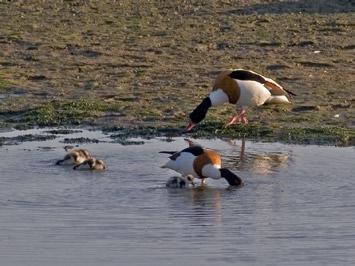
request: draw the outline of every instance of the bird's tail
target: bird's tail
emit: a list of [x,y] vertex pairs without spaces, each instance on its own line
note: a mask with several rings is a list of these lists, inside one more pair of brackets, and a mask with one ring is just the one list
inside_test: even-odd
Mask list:
[[284,89],[288,94],[294,96],[298,96],[296,94],[291,91],[284,88]]
[[161,168],[166,168],[174,170],[176,169],[175,161],[171,160],[168,161],[168,162],[161,166]]
[[284,95],[279,95],[275,96],[270,96],[265,102],[265,103],[272,104],[289,103],[290,103],[290,102],[286,96]]
[[169,154],[172,155],[178,152],[176,151],[160,151],[159,153]]
[[291,91],[284,88],[279,84],[277,83],[273,80],[269,78],[265,78],[266,82],[265,81],[265,86],[267,86],[273,95],[283,95],[282,91],[284,91],[288,93],[289,95],[296,96],[296,94]]

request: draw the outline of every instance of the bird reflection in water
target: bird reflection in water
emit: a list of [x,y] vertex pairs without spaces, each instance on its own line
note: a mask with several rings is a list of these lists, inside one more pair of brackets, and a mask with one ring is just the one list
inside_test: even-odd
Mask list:
[[222,211],[221,196],[222,190],[226,191],[226,189],[216,188],[210,188],[207,186],[198,186],[198,187],[186,189],[169,189],[169,209],[174,211],[169,214],[180,219],[182,218],[182,213],[180,213],[183,209],[183,216],[188,219],[188,223],[192,225],[206,226],[213,225],[221,224],[222,220]]
[[223,214],[224,210],[223,203],[230,204],[230,201],[238,201],[238,193],[239,187],[230,187],[226,188],[218,187],[214,187],[206,185],[203,185],[192,188],[184,189],[168,189],[170,215],[180,219],[187,218],[191,225],[206,226],[213,226],[222,224]]
[[[225,156],[224,160],[227,165],[232,168],[235,168],[240,171],[246,171],[251,173],[258,174],[268,175],[278,171],[283,168],[287,167],[289,159],[289,154],[284,152],[260,152],[247,151],[244,137],[241,141],[240,151],[238,155],[233,155]],[[236,141],[229,141],[230,145],[237,146]]]

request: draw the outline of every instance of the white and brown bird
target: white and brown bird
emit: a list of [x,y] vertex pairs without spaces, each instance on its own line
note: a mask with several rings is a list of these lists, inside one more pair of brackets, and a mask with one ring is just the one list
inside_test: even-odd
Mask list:
[[77,165],[82,163],[87,160],[92,158],[92,157],[89,151],[85,149],[73,149],[73,147],[66,146],[65,149],[68,153],[66,154],[62,160],[59,160],[55,163],[58,165],[67,164],[71,164]]
[[72,168],[75,170],[81,170],[85,169],[92,170],[104,170],[106,169],[106,165],[104,161],[99,159],[94,158],[90,158],[81,163],[77,164]]
[[166,153],[171,154],[170,159],[162,168],[168,168],[173,170],[179,173],[188,180],[188,176],[201,179],[201,182],[204,183],[205,179],[208,178],[218,179],[223,178],[232,186],[238,186],[242,185],[242,181],[239,177],[229,170],[225,168],[221,168],[221,157],[216,151],[209,149],[205,149],[199,146],[191,146],[179,152],[166,151],[162,151],[159,153]]
[[200,122],[204,119],[209,108],[213,106],[218,106],[226,103],[230,103],[235,105],[237,109],[236,115],[232,117],[226,125],[227,126],[237,123],[247,124],[248,120],[246,114],[246,108],[263,105],[265,103],[290,103],[289,99],[285,96],[289,95],[295,95],[295,94],[287,90],[270,78],[268,78],[249,70],[237,69],[238,70],[233,70],[221,72],[216,79],[211,93],[191,112],[189,116],[190,120],[188,125],[185,130],[185,131],[189,132]]

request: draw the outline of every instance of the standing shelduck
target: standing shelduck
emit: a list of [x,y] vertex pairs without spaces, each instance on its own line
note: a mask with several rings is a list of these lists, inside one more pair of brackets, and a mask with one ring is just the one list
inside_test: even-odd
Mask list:
[[238,186],[242,185],[242,181],[239,177],[229,170],[225,168],[221,168],[221,158],[219,154],[213,150],[209,149],[205,149],[199,146],[191,146],[179,152],[163,151],[159,153],[166,153],[171,154],[170,159],[162,168],[168,168],[173,170],[181,174],[187,181],[192,179],[189,177],[197,178],[201,179],[201,182],[204,183],[205,179],[208,178],[218,179],[223,178],[232,186]]
[[246,116],[246,108],[263,105],[265,103],[290,103],[289,99],[285,96],[289,95],[296,95],[285,89],[273,80],[249,70],[237,69],[238,70],[225,71],[219,74],[214,83],[212,91],[189,115],[190,121],[185,131],[189,132],[200,122],[204,119],[209,108],[213,106],[218,106],[228,102],[228,103],[235,104],[237,109],[241,108],[229,121],[226,125],[227,126],[237,123],[247,124],[248,120]]

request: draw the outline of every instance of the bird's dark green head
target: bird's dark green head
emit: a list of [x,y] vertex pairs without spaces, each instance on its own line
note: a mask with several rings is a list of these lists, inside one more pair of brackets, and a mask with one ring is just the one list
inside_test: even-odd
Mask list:
[[212,105],[212,103],[209,97],[206,97],[190,114],[189,116],[190,120],[188,126],[187,126],[185,131],[189,132],[190,131],[200,122],[204,119],[208,111],[208,110]]

